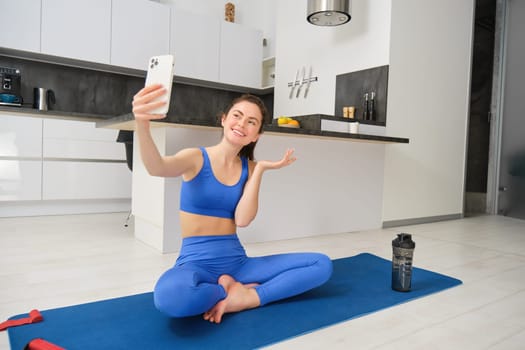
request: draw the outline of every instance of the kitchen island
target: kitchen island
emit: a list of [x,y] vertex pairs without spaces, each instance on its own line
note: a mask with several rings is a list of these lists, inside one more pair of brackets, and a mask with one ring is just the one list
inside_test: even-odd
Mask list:
[[[258,216],[250,226],[238,230],[244,242],[261,242],[377,228],[382,227],[382,206],[385,147],[401,147],[410,141],[405,138],[376,135],[357,134],[301,128],[286,128],[271,124],[264,126],[265,130],[258,142],[255,153],[256,159],[279,159],[287,148],[294,148],[298,160],[293,166],[275,171],[269,171],[265,174],[259,199],[260,203]],[[181,178],[160,178],[150,176],[144,168],[135,141],[133,172],[132,210],[135,220],[135,234],[137,238],[163,252],[173,252],[179,249],[180,243],[178,207]],[[152,121],[152,136],[162,156],[172,154],[185,147],[212,146],[220,140],[222,132],[216,121],[191,120],[171,117],[171,121]],[[130,113],[111,119],[97,122],[97,127],[133,130],[135,121]]]

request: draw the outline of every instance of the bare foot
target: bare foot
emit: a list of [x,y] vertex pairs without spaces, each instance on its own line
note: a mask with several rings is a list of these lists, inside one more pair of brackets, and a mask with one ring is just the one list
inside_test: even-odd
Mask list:
[[223,275],[219,277],[218,283],[223,286],[227,293],[227,297],[219,302],[210,310],[204,314],[204,319],[214,323],[220,323],[222,319],[223,314],[232,312],[236,312],[256,307],[260,305],[260,301],[257,292],[252,288],[258,284],[252,283],[244,285],[236,281],[229,275]]

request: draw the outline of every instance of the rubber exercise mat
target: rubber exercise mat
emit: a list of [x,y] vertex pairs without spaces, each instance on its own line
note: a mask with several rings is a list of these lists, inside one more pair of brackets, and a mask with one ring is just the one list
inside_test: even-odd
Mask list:
[[366,252],[352,257],[334,260],[334,269],[332,277],[326,284],[307,293],[256,309],[225,315],[221,324],[212,324],[199,317],[172,319],[158,312],[153,305],[152,292],[68,307],[41,311],[44,322],[15,327],[8,330],[12,349],[22,349],[27,342],[34,338],[41,338],[70,350],[79,349],[156,349],[253,349],[281,341],[325,327],[434,293],[461,284],[460,280],[419,268],[413,269],[412,290],[408,292],[396,292],[391,289],[391,262]]

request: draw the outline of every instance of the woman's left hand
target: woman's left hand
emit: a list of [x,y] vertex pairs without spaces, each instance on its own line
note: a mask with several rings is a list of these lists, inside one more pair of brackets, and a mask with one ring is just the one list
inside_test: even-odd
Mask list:
[[282,159],[278,161],[268,161],[266,160],[258,161],[256,167],[260,167],[264,170],[271,169],[279,169],[281,168],[289,165],[296,161],[296,157],[294,155],[294,149],[287,149]]

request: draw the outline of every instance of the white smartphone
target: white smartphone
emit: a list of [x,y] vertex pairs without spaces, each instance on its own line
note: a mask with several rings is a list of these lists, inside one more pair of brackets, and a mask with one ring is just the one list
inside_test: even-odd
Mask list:
[[167,93],[152,101],[164,101],[165,104],[151,111],[152,114],[159,114],[163,115],[168,113],[173,81],[174,55],[160,55],[151,57],[148,62],[148,67],[145,85],[146,86],[154,84],[162,84],[167,91]]

